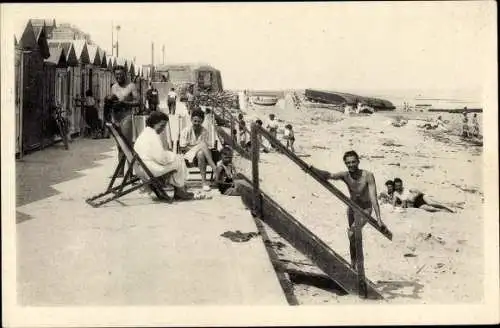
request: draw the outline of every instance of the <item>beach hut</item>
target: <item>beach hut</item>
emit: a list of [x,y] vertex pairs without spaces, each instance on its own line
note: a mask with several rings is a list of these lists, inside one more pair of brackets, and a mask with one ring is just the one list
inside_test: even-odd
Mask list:
[[74,100],[76,95],[75,93],[76,85],[80,85],[80,81],[75,79],[75,71],[80,65],[74,48],[72,40],[49,40],[49,47],[61,47],[66,57],[67,68],[63,69],[62,68],[56,69],[56,79],[60,79],[61,83],[60,87],[64,89],[60,92],[65,94],[62,95],[62,100],[61,104],[66,111],[70,124],[69,129],[72,134],[76,131],[75,127],[73,126],[75,121],[75,112],[76,104]]
[[99,71],[100,81],[99,85],[100,87],[99,96],[100,94],[99,103],[99,110],[100,108],[99,114],[101,119],[103,119],[103,112],[104,100],[106,96],[110,94],[110,90],[111,90],[110,86],[111,82],[112,74],[111,70],[108,69],[109,61],[109,57],[104,50],[99,47],[98,50],[100,55],[101,61],[100,69]]
[[128,73],[129,69],[127,60],[121,57],[117,57],[116,60],[116,64],[114,66],[116,69],[116,66],[120,66],[124,67],[126,75]]
[[21,139],[19,146],[21,152],[33,150],[43,146],[43,133],[44,126],[43,122],[47,121],[47,116],[49,112],[46,106],[44,91],[44,59],[50,58],[50,52],[44,28],[43,26],[33,26],[30,19],[27,24],[18,43],[16,51],[16,73],[18,74],[17,81],[19,105],[19,135]]
[[47,39],[52,39],[53,35],[53,32],[57,27],[55,19],[31,19],[31,22],[34,27],[37,27],[44,28],[45,32],[45,35]]
[[115,67],[116,69],[117,64],[117,60],[116,56],[110,56],[109,59],[108,69],[110,73],[110,84],[111,86],[114,82],[115,84],[114,71]]
[[[53,42],[49,39],[49,46],[51,53],[51,57],[45,61],[56,65],[55,80],[56,80],[55,95],[55,103],[68,113],[70,100],[69,85],[69,66],[73,66],[77,64],[76,57],[73,49],[71,43],[62,45],[64,44],[57,42]],[[66,50],[71,53],[66,54]]]
[[71,123],[72,129],[71,134],[82,134],[85,123],[82,117],[82,107],[83,103],[82,101],[85,92],[89,87],[89,79],[88,66],[90,63],[90,59],[87,46],[87,42],[84,40],[72,40],[72,42],[79,65],[73,68],[73,77],[74,81],[73,86],[73,98],[75,103],[74,110],[72,117],[73,121]]
[[136,73],[135,66],[133,62],[131,62],[130,65],[129,70],[129,74],[132,79],[134,79],[136,75]]
[[95,99],[98,100],[100,99],[100,72],[101,60],[97,46],[92,44],[87,44],[88,51],[89,55],[90,63],[91,64],[87,65],[88,71],[89,85],[88,89],[92,91]]
[[45,77],[44,90],[45,100],[49,115],[44,123],[46,127],[44,137],[44,145],[52,144],[54,132],[50,127],[53,116],[53,111],[58,105],[65,109],[66,96],[67,72],[67,62],[65,53],[63,48],[58,45],[53,44],[49,44],[50,57],[44,60],[44,79]]

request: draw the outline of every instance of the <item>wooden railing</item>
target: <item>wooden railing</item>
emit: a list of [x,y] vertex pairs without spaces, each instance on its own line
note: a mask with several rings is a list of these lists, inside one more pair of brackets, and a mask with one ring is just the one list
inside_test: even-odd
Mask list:
[[[385,226],[379,226],[377,221],[326,179],[314,171],[311,166],[289,150],[278,140],[256,123],[252,123],[249,132],[251,136],[251,153],[240,147],[234,138],[230,138],[233,147],[241,155],[251,160],[252,164],[252,215],[263,218],[262,201],[263,194],[260,188],[259,171],[259,166],[261,135],[283,155],[293,162],[318,182],[337,198],[353,210],[357,221],[362,218],[389,240],[392,240],[392,232]],[[335,277],[339,280],[345,280],[345,275],[350,271],[344,271],[339,277],[339,272],[345,264],[341,261],[336,253],[323,243],[311,232],[289,217],[278,225],[286,223],[287,227],[280,227],[287,231],[299,234],[301,236],[288,236],[292,241],[293,247],[308,245],[304,250],[309,252],[311,244],[322,255],[308,254],[315,258],[314,262],[331,277]],[[354,229],[354,245],[350,245],[356,249],[355,263],[351,263],[355,269],[358,285],[350,290],[356,290],[362,298],[377,294],[370,282],[366,279],[364,269],[364,260],[362,244],[362,224],[356,222]],[[215,99],[212,103],[214,114],[219,121],[229,122],[231,133],[238,121],[227,108],[222,101]],[[293,244],[293,238],[304,239]],[[283,209],[273,215],[282,215]],[[266,206],[270,208],[268,196]],[[273,207],[279,207],[275,203]]]
[[260,150],[260,140],[259,135],[261,135],[267,139],[279,152],[287,157],[322,185],[335,196],[348,206],[354,210],[354,212],[362,216],[378,231],[391,241],[392,239],[392,234],[385,226],[383,227],[379,226],[377,220],[372,217],[368,214],[358,205],[341,192],[341,191],[313,170],[310,165],[305,162],[287,148],[267,131],[255,123],[252,123],[251,128],[251,142],[252,148],[251,152],[252,164],[252,172],[254,183],[254,189],[258,189],[258,177],[259,173],[258,169],[258,165]]

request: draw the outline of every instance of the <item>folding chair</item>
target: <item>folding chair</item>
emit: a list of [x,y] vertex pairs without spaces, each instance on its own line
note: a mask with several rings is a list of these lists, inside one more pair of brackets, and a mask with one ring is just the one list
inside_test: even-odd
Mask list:
[[[144,187],[151,189],[159,200],[171,203],[172,199],[167,194],[163,187],[163,181],[169,177],[174,171],[169,172],[163,176],[155,177],[154,176],[125,138],[118,126],[112,123],[106,123],[106,126],[115,140],[118,146],[123,152],[125,156],[120,160],[115,170],[111,180],[106,190],[102,193],[87,199],[86,202],[96,208],[111,201],[119,198],[134,191]],[[118,174],[123,168],[126,162],[128,162],[128,168],[121,183],[114,185]],[[136,175],[132,174],[135,168]]]
[[[210,112],[205,115],[203,125],[208,131],[208,146],[211,152],[213,161],[217,163],[220,158],[220,153],[217,148],[218,144],[217,136],[215,126],[215,118],[212,112]],[[183,154],[187,151],[180,149],[180,136],[181,132],[184,128],[188,127],[190,123],[188,116],[179,116],[178,130],[178,134],[176,146],[176,154]],[[190,170],[189,173],[197,174],[201,174],[198,168],[192,163],[190,163],[186,160],[185,160],[187,167],[194,170]],[[215,172],[208,166],[207,167],[206,173],[210,175],[210,179],[212,180]],[[198,179],[188,179],[191,181],[198,181]]]

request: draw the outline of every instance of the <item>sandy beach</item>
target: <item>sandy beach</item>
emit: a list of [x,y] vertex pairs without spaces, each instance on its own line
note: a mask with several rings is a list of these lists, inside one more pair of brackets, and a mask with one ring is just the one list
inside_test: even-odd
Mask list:
[[[287,123],[293,124],[296,137],[296,152],[302,155],[305,161],[319,168],[333,172],[346,170],[341,156],[350,149],[361,155],[360,167],[374,173],[378,191],[385,190],[384,181],[398,177],[403,180],[406,187],[419,189],[453,208],[457,212],[452,214],[443,212],[430,213],[420,209],[410,208],[401,212],[392,210],[392,206],[381,205],[382,219],[393,232],[394,238],[390,242],[370,226],[365,227],[363,236],[366,276],[375,283],[388,302],[417,304],[481,302],[483,293],[483,237],[482,148],[462,143],[454,134],[460,122],[460,114],[383,112],[368,116],[348,116],[330,109],[303,107],[296,109],[287,97],[273,107],[250,107],[245,110],[247,123],[257,118],[266,119],[270,113],[275,113],[282,127]],[[260,176],[262,180],[261,188],[344,258],[349,259],[347,233],[346,206],[284,156],[276,153],[261,154]],[[327,290],[304,284],[294,284],[294,291],[300,304],[309,305],[317,304],[366,302],[355,296],[341,296]],[[422,121],[438,115],[449,121],[453,131],[447,134],[424,131],[417,127]],[[275,249],[282,260],[311,263],[268,228],[271,240],[287,245]],[[250,178],[251,174],[250,161],[235,158],[238,168]],[[403,128],[390,125],[395,116],[403,116],[410,120]],[[334,184],[347,195],[347,189],[343,183]]]

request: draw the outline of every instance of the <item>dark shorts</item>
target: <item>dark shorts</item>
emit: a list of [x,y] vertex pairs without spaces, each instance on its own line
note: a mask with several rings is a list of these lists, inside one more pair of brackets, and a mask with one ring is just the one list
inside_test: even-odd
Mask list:
[[424,199],[424,194],[420,194],[414,199],[413,206],[416,208],[422,207],[421,206],[426,204],[425,200]]
[[[356,212],[350,207],[348,207],[348,222],[350,227],[354,222],[354,215],[358,212]],[[371,211],[372,208],[372,204],[370,203],[361,203],[356,202],[362,209],[363,211],[368,212],[366,211]]]

